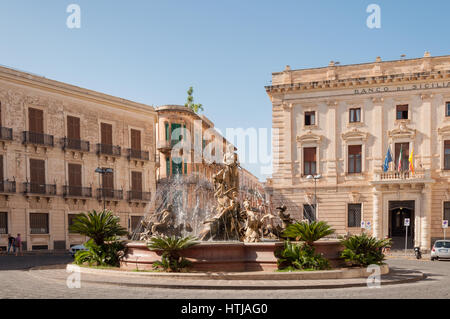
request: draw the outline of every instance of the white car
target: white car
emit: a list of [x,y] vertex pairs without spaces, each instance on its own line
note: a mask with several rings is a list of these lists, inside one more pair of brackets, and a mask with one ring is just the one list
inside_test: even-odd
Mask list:
[[70,253],[72,257],[75,256],[76,253],[81,250],[87,251],[88,249],[82,244],[80,245],[76,245],[72,246],[69,250],[69,254]]
[[438,260],[442,258],[443,259],[450,259],[450,240],[437,240],[433,246],[432,250],[431,251],[431,260]]

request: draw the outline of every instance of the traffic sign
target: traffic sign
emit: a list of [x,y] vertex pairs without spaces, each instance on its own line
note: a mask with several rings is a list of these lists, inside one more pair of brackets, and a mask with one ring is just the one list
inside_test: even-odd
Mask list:
[[361,228],[363,228],[364,230],[365,226],[365,221],[361,221]]
[[366,223],[366,230],[371,230],[371,223],[372,222],[368,221]]
[[404,221],[404,226],[408,227],[409,225],[410,227],[410,218],[405,218]]
[[443,220],[442,224],[442,228],[446,229],[447,227],[448,229],[448,220]]

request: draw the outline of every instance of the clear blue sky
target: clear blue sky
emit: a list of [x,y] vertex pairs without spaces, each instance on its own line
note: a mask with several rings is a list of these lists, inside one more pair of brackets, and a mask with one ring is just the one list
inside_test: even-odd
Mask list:
[[[45,76],[49,78],[151,105],[184,104],[188,86],[195,86],[194,99],[204,105],[206,114],[222,131],[227,127],[271,127],[271,104],[263,87],[270,83],[272,72],[281,71],[288,63],[293,69],[325,66],[332,60],[347,64],[375,61],[377,55],[384,60],[398,59],[402,53],[410,58],[423,56],[425,50],[429,50],[433,56],[450,54],[450,0],[423,1],[399,0],[348,1],[198,0],[159,1],[45,0],[40,1],[0,0],[0,64]],[[71,2],[81,6],[81,29],[68,29],[66,8]],[[371,2],[381,6],[381,29],[368,29],[366,8]],[[257,165],[246,165],[253,172],[262,178]]]

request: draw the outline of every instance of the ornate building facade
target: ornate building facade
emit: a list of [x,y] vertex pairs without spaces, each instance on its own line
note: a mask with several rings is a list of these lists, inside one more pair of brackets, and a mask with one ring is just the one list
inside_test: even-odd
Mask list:
[[156,188],[155,133],[157,114],[152,107],[7,68],[0,67],[0,104],[1,108],[0,161],[0,247],[7,247],[7,234],[21,234],[25,250],[51,249],[66,249],[75,244],[83,243],[85,238],[69,232],[69,226],[76,215],[93,209],[100,210],[105,207],[114,211],[120,218],[122,225],[131,232],[141,218],[150,208],[150,199]]
[[[291,70],[289,66],[282,72],[273,73],[271,85],[265,88],[273,104],[272,113],[273,124],[274,172],[268,186],[275,203],[284,203],[298,219],[315,219],[328,221],[339,234],[360,233],[363,229],[379,238],[392,237],[397,244],[405,237],[405,219],[409,219],[408,235],[412,240],[408,247],[418,246],[428,251],[434,240],[443,237],[442,221],[450,219],[450,56],[433,57],[427,52],[423,58],[383,62],[379,57],[372,63],[339,66],[332,61],[328,67],[298,70]],[[384,167],[389,148],[392,160]]]

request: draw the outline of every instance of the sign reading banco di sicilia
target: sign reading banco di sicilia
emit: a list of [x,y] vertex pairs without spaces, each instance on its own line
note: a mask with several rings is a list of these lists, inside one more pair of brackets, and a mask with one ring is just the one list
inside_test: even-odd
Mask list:
[[450,88],[450,82],[436,82],[434,83],[415,84],[404,86],[387,86],[371,88],[355,89],[354,92],[355,95],[381,93],[395,92],[408,91],[420,90],[429,89]]

